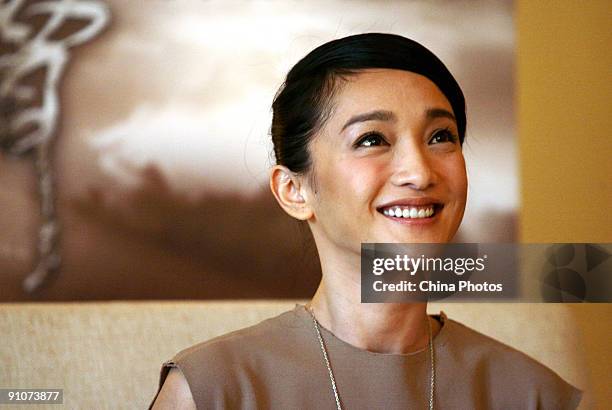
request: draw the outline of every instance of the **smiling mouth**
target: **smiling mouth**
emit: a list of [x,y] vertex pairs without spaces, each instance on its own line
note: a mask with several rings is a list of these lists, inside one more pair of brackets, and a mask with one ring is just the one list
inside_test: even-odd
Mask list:
[[393,206],[377,208],[377,211],[386,216],[404,219],[428,219],[433,217],[439,213],[443,209],[443,204],[428,204],[430,205],[408,206],[395,205]]

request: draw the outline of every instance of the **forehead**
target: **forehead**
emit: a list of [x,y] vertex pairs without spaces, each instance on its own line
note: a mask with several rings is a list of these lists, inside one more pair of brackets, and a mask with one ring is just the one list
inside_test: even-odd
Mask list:
[[368,69],[348,77],[342,82],[334,98],[334,110],[330,121],[339,122],[344,121],[352,115],[377,109],[391,111],[400,117],[404,115],[420,115],[429,108],[444,108],[453,113],[452,107],[444,95],[434,83],[426,77],[416,73],[401,70],[389,69]]

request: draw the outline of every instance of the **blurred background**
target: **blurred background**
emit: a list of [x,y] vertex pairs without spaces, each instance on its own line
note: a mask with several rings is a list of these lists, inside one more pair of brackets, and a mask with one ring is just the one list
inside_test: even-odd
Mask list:
[[[311,296],[320,277],[317,255],[307,227],[282,213],[268,189],[268,170],[274,162],[269,135],[272,99],[290,67],[317,45],[351,34],[375,31],[397,33],[419,41],[440,57],[455,76],[466,94],[468,126],[465,151],[470,185],[467,212],[456,240],[466,242],[511,242],[517,240],[518,168],[514,118],[515,46],[512,1],[311,1],[307,2],[257,1],[149,0],[145,1],[87,0],[76,2],[56,1],[10,1],[0,4],[1,62],[0,119],[6,124],[0,137],[0,301],[51,300],[294,298]],[[39,122],[48,133],[28,140],[31,129],[10,127],[12,121],[33,106],[41,107]],[[46,278],[39,264],[37,285],[25,292],[23,283],[45,252],[52,267],[60,255],[62,263]],[[40,180],[51,173],[55,182],[45,193],[55,206],[47,215],[41,208]],[[55,89],[57,101],[49,97]]]

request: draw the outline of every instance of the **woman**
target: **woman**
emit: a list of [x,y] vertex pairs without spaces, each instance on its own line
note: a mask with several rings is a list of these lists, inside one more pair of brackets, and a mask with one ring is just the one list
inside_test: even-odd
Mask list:
[[273,103],[272,135],[277,163],[270,175],[270,187],[280,206],[292,217],[309,223],[323,268],[321,284],[310,302],[259,324],[188,348],[163,366],[159,392],[152,408],[363,408],[446,408],[553,409],[576,408],[581,392],[526,355],[447,318],[444,313],[428,317],[425,303],[360,304],[360,246],[362,242],[443,243],[452,240],[463,216],[467,193],[467,180],[462,148],[466,129],[465,106],[462,90],[441,61],[420,44],[398,35],[368,33],[331,41],[312,51],[292,68]]

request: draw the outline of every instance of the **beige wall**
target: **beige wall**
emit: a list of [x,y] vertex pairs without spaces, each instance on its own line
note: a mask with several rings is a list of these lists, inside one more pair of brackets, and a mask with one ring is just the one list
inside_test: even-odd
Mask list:
[[[610,179],[612,172],[612,118],[610,111],[612,100],[612,86],[610,80],[612,33],[609,24],[612,12],[609,1],[564,1],[554,2],[518,0],[516,5],[518,89],[518,130],[521,173],[521,190],[520,237],[523,242],[612,242],[612,217],[610,213],[612,194]],[[612,304],[576,305],[571,308],[581,326],[592,391],[597,408],[603,408],[612,401],[612,392],[609,388],[612,371],[611,348]]]

